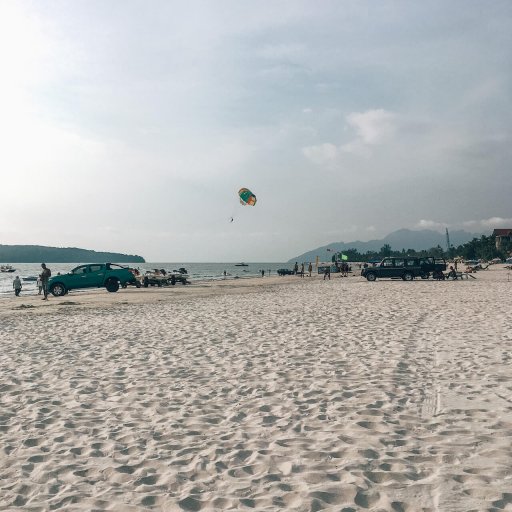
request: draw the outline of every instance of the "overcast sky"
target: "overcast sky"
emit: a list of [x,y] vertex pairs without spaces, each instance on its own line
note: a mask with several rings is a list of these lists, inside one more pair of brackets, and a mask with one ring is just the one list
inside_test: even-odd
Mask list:
[[[39,2],[0,0],[0,220],[0,243],[69,246],[140,254],[150,261],[281,261],[329,242],[377,239],[400,227],[462,228],[476,233],[497,227],[512,227],[512,1],[406,1],[246,1],[68,0]],[[249,187],[259,198],[256,207],[241,207],[236,196],[239,187]]]

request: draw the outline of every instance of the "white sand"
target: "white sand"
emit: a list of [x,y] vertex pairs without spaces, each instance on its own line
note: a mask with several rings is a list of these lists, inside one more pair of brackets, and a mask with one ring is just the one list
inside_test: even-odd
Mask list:
[[[150,509],[166,511],[226,510],[293,511],[455,511],[512,510],[512,379],[511,364],[512,321],[510,313],[511,282],[507,271],[494,268],[476,274],[477,279],[462,282],[388,281],[367,282],[358,277],[330,280],[289,278],[253,280],[165,290],[123,290],[113,295],[101,290],[42,302],[38,297],[0,301],[0,510],[135,511]],[[23,304],[34,308],[13,309]]]

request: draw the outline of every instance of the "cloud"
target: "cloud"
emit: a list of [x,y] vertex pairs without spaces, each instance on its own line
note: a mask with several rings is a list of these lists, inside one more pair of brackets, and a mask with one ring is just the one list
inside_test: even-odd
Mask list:
[[445,230],[444,229],[449,226],[445,223],[435,221],[431,220],[422,219],[413,227],[416,229],[429,229],[439,231]]
[[256,50],[256,55],[265,59],[290,62],[303,60],[304,56],[307,52],[307,46],[304,44],[299,44],[295,43],[291,44],[284,44],[264,44]]
[[490,218],[477,220],[472,220],[450,223],[424,219],[422,219],[413,226],[413,229],[429,229],[439,231],[443,231],[447,228],[452,229],[463,229],[475,232],[486,232],[496,228],[512,228],[512,218],[504,218],[495,216]]
[[302,151],[305,156],[314,163],[320,165],[327,164],[336,160],[338,156],[339,152],[338,147],[333,144],[329,143],[324,143],[319,145],[313,146],[304,147]]
[[503,228],[512,228],[512,218],[492,217],[491,218],[478,220],[472,220],[463,222],[463,226],[473,229],[486,229]]
[[383,144],[388,141],[392,140],[398,128],[397,124],[398,116],[396,113],[382,109],[375,109],[362,112],[352,112],[345,117],[346,124],[346,128],[351,130],[354,136],[349,142],[336,145],[327,142],[322,144],[304,147],[302,151],[305,156],[315,164],[326,164],[333,163],[340,159],[344,153],[365,157],[371,156],[373,147]]
[[361,113],[357,112],[349,114],[346,118],[348,125],[355,131],[358,138],[363,144],[370,145],[380,144],[388,138],[392,137],[395,131],[395,124],[396,114],[382,109],[370,110]]

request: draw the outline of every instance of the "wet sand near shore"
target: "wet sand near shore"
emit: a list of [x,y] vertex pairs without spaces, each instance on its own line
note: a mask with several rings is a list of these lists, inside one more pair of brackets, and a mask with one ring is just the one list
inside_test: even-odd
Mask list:
[[512,509],[512,370],[510,296],[512,289],[509,272],[496,266],[466,281],[378,281],[372,284],[360,278],[257,278],[157,289],[127,289],[111,294],[101,289],[42,301],[38,296],[0,301],[0,510],[133,511],[257,510],[262,511],[455,511],[508,510]]
[[[49,313],[54,308],[64,306],[103,307],[115,307],[119,305],[134,304],[150,304],[161,302],[180,300],[184,298],[204,297],[213,295],[253,293],[276,285],[295,284],[300,277],[294,276],[288,276],[282,277],[274,276],[262,278],[258,277],[209,281],[196,281],[189,285],[178,284],[174,286],[139,288],[131,286],[114,293],[109,293],[103,288],[73,290],[62,297],[55,297],[50,293],[47,301],[42,301],[42,296],[35,294],[26,295],[22,293],[19,297],[9,296],[0,298],[0,316],[15,311],[23,311],[39,313]],[[313,275],[311,280],[320,279],[323,276]]]

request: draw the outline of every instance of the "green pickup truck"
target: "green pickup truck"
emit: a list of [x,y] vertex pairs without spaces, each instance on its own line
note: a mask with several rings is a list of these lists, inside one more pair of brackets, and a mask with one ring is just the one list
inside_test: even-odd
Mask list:
[[117,292],[120,286],[125,287],[129,284],[140,285],[136,280],[134,275],[128,268],[111,263],[101,264],[83,264],[75,268],[68,273],[54,276],[49,281],[49,291],[55,296],[63,296],[70,290],[76,289],[105,287],[110,292]]

